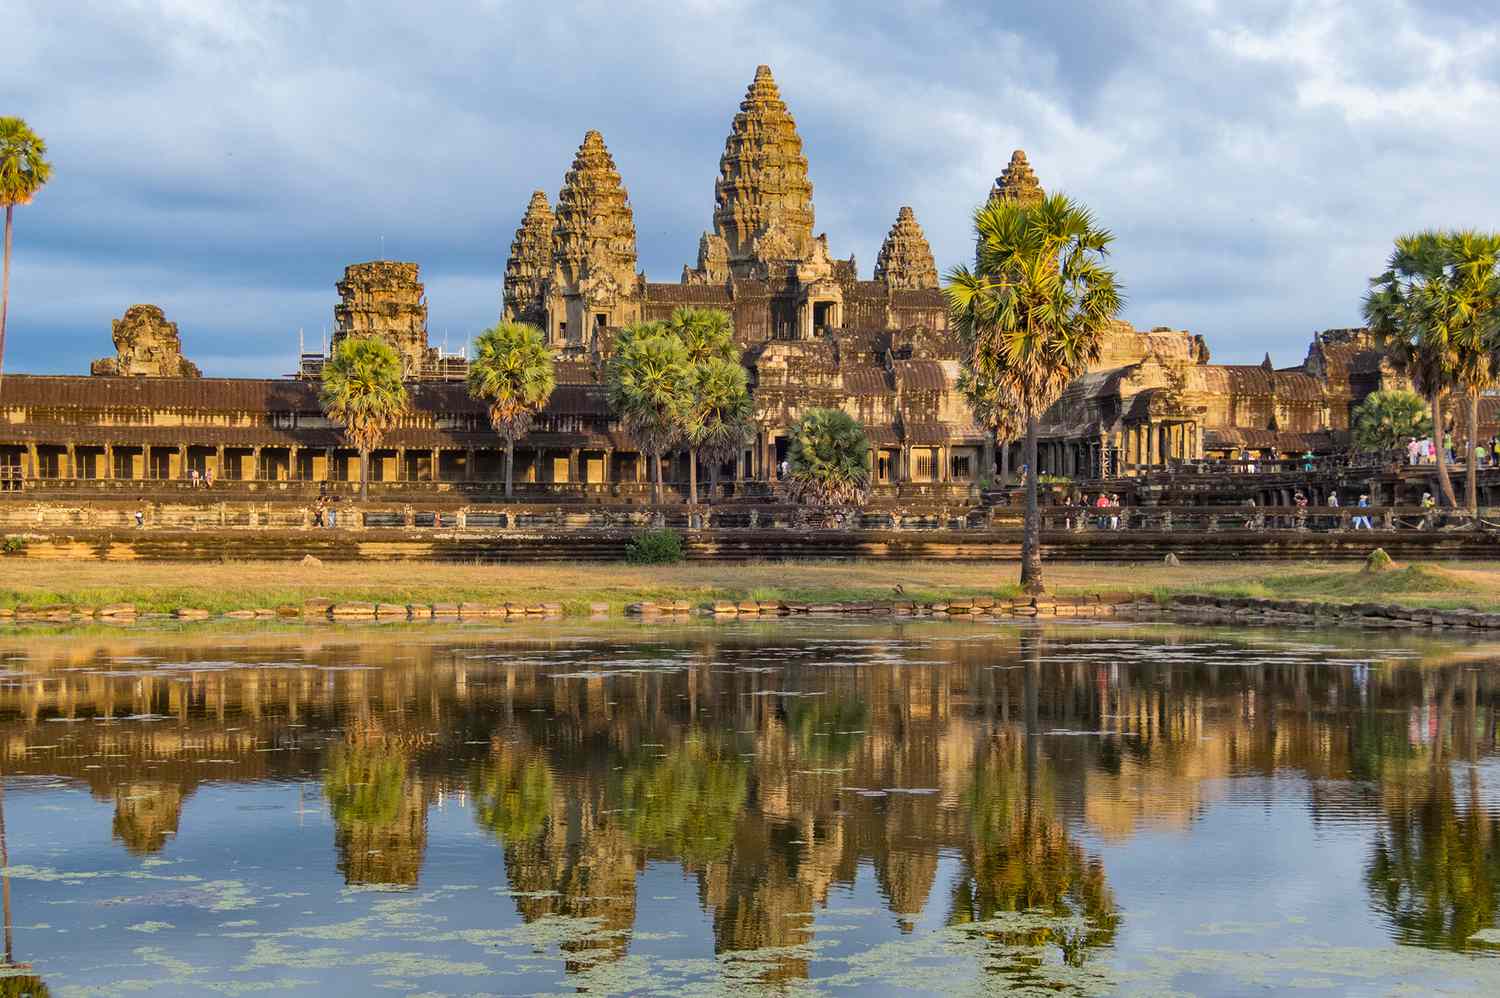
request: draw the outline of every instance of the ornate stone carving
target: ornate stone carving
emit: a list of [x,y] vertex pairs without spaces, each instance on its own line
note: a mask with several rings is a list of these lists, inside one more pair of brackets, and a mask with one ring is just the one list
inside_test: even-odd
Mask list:
[[1023,150],[1014,150],[1008,166],[997,179],[991,191],[990,199],[1030,204],[1042,199],[1045,193],[1031,167]]
[[877,256],[874,274],[875,280],[884,281],[893,289],[905,290],[934,289],[940,286],[931,248],[910,207],[899,208],[897,220],[890,230]]
[[139,304],[129,307],[121,319],[112,321],[112,339],[117,351],[116,357],[96,360],[91,366],[91,373],[95,375],[162,377],[202,377],[199,368],[182,356],[180,337],[177,324],[166,321],[163,310],[156,305]]
[[552,268],[554,216],[544,191],[535,190],[512,241],[504,278],[503,313],[506,319],[541,325],[545,323],[545,285]]
[[760,65],[727,137],[715,189],[714,231],[726,243],[730,267],[735,276],[763,276],[779,264],[807,258],[812,251],[814,217],[811,184],[800,137],[768,67]]
[[563,290],[581,287],[585,278],[598,273],[609,273],[617,289],[635,286],[637,261],[636,232],[627,192],[600,133],[591,129],[584,137],[559,195],[553,232],[553,283]]
[[693,268],[684,265],[682,280],[683,284],[716,285],[729,281],[730,273],[728,244],[722,236],[705,232],[700,238],[697,267]]
[[436,365],[437,353],[427,344],[427,308],[416,262],[374,261],[346,266],[343,280],[336,284],[341,301],[334,308],[335,326],[331,342],[336,345],[347,336],[378,336],[394,347],[401,356],[404,376],[415,377]]

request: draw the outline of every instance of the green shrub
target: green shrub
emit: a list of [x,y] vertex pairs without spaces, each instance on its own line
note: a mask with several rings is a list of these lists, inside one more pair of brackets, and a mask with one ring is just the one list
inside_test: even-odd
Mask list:
[[633,564],[671,564],[683,560],[684,553],[682,537],[675,531],[667,529],[657,529],[642,532],[631,538],[627,545],[626,560]]
[[27,546],[26,538],[19,536],[6,536],[0,546],[0,551],[7,554],[24,552]]

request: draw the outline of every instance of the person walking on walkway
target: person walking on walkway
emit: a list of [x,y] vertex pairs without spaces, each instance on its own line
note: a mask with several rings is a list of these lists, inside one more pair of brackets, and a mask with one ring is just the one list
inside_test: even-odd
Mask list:
[[[1372,530],[1373,528],[1371,521],[1367,513],[1355,517],[1353,521],[1353,526],[1356,530],[1361,529]],[[1357,504],[1358,508],[1365,509],[1369,508],[1369,495],[1362,493],[1359,497]]]

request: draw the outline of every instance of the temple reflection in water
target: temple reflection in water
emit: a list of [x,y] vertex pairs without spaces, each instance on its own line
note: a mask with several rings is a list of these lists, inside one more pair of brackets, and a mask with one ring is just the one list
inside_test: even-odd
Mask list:
[[[1126,922],[1100,850],[1144,832],[1188,829],[1241,777],[1301,780],[1314,826],[1361,823],[1375,829],[1363,867],[1367,903],[1398,941],[1460,951],[1495,921],[1500,890],[1500,818],[1471,761],[1495,759],[1499,677],[1482,653],[1420,646],[1319,650],[1274,638],[1095,629],[1014,630],[919,624],[886,629],[688,628],[649,635],[615,630],[333,631],[192,639],[144,634],[14,643],[0,694],[0,755],[6,775],[67,777],[113,805],[112,837],[132,855],[155,855],[194,825],[194,797],[205,784],[289,781],[332,817],[337,867],[347,885],[422,885],[432,809],[464,808],[497,848],[517,913],[528,922],[555,915],[594,920],[594,931],[562,944],[571,971],[629,953],[644,869],[675,863],[697,884],[697,903],[712,921],[715,952],[770,951],[755,973],[767,981],[808,977],[813,921],[835,887],[872,868],[888,917],[906,933],[924,918],[978,925],[1006,955],[993,969],[1021,982],[1043,958],[1080,966]],[[1043,911],[1054,921],[995,929],[998,914]]]

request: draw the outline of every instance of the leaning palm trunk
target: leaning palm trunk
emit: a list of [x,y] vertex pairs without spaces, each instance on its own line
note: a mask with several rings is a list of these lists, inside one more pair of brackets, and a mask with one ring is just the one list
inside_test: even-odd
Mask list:
[[1026,434],[1027,469],[1021,576],[1020,582],[1023,592],[1037,594],[1046,591],[1043,580],[1040,548],[1040,518],[1037,465],[1038,439],[1038,423],[1036,415],[1028,412]]
[[1450,508],[1456,508],[1458,504],[1447,467],[1447,451],[1444,413],[1442,408],[1443,392],[1439,389],[1432,393],[1432,410],[1434,430],[1434,444],[1436,467],[1440,490],[1446,505]]
[[3,379],[5,338],[8,309],[9,277],[10,260],[12,245],[13,205],[7,204],[5,217],[3,247],[3,278],[0,278],[0,379]]
[[1477,460],[1477,447],[1479,427],[1479,396],[1477,390],[1472,389],[1468,390],[1468,419],[1466,467],[1466,503],[1473,519],[1473,525],[1478,527]]
[[696,505],[698,500],[697,485],[697,456],[698,452],[696,447],[690,447],[688,451],[689,463],[689,473],[690,505]]
[[651,471],[652,491],[652,501],[654,505],[660,505],[662,501],[662,480],[661,455],[659,451],[653,451],[649,454],[652,465]]
[[370,448],[361,447],[359,451],[360,455],[361,490],[361,502],[368,502],[368,488]]
[[513,496],[514,441],[513,436],[506,437],[505,499],[510,500]]

